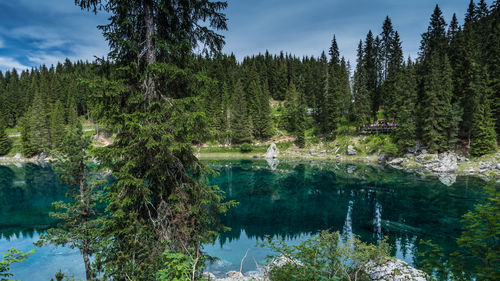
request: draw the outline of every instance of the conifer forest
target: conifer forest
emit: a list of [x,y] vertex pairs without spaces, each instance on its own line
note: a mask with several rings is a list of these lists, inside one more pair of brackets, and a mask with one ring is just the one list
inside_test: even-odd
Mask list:
[[[107,24],[97,26],[109,47],[109,54],[91,61],[66,59],[53,65],[43,64],[30,69],[10,69],[0,72],[0,158],[25,159],[50,158],[50,169],[58,175],[58,182],[73,187],[64,200],[53,203],[50,215],[55,224],[40,233],[37,247],[56,245],[78,249],[85,272],[81,280],[213,280],[204,268],[214,259],[204,251],[204,246],[217,240],[220,234],[229,230],[226,215],[240,207],[237,198],[212,180],[217,174],[210,165],[198,158],[201,149],[241,148],[242,155],[275,142],[280,150],[290,147],[314,156],[323,143],[328,154],[329,143],[352,139],[369,139],[376,134],[378,143],[367,156],[385,153],[385,157],[402,158],[415,147],[425,147],[426,153],[440,156],[456,153],[468,158],[497,157],[500,134],[500,1],[459,1],[468,8],[461,23],[456,14],[446,19],[438,3],[425,20],[428,28],[413,36],[420,39],[417,57],[410,57],[403,49],[403,42],[390,13],[379,24],[359,35],[355,61],[349,61],[340,50],[343,43],[332,28],[328,46],[317,46],[323,50],[319,56],[300,56],[286,51],[257,53],[240,59],[225,47],[223,32],[230,28],[226,11],[232,2],[213,0],[73,0],[79,12],[88,16],[108,14]],[[431,240],[422,241],[420,247],[432,250],[421,254],[439,261],[432,263],[422,259],[412,265],[422,271],[423,280],[500,280],[499,182],[497,178],[485,184],[485,192],[475,197],[480,204],[461,210],[456,222],[456,252],[446,254]],[[357,236],[342,240],[341,235],[333,229],[319,232],[295,248],[274,237],[263,237],[259,242],[290,260],[283,266],[270,268],[266,280],[374,280],[364,264],[388,262],[394,240],[380,237],[369,243]],[[11,265],[27,263],[33,253],[13,249],[4,255],[0,265],[0,280],[12,279]],[[379,228],[418,233],[420,228],[379,219]],[[2,189],[16,183],[0,172],[0,196],[6,196]],[[74,280],[60,271],[51,273],[55,280]],[[500,162],[492,159],[491,170],[500,170]],[[95,144],[102,134],[109,143]],[[297,186],[307,185],[307,180],[298,178]],[[221,280],[262,280],[258,279],[216,279]],[[343,148],[350,156],[353,148]],[[281,199],[273,195],[273,205]],[[248,251],[240,265],[240,274]]]

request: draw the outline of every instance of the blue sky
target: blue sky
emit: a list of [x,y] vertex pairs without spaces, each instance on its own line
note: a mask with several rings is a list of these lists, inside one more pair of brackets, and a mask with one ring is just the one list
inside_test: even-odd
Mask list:
[[[335,33],[341,53],[354,64],[357,44],[371,28],[375,34],[380,34],[382,22],[387,14],[391,17],[394,27],[400,34],[406,56],[416,57],[421,35],[426,29],[436,2],[441,8],[448,23],[455,11],[460,21],[463,19],[469,0],[296,0],[228,0],[229,7],[226,11],[229,30],[222,33],[226,36],[225,54],[233,52],[239,60],[247,55],[263,52],[267,49],[272,53],[278,53],[282,50],[299,56],[312,55],[318,56],[323,50],[327,50]],[[35,67],[41,64],[52,65],[67,58],[74,59],[93,60],[94,56],[104,56],[108,51],[107,45],[96,26],[106,23],[106,15],[102,13],[96,15],[82,11],[74,5],[74,0],[0,0],[0,70],[4,71],[13,67],[20,69]],[[486,2],[491,5],[492,0]]]

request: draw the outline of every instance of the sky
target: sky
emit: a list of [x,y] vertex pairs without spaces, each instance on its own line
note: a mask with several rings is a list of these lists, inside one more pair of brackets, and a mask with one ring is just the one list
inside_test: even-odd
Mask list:
[[[228,8],[225,12],[228,19],[228,30],[223,32],[226,42],[223,53],[234,53],[239,60],[246,56],[266,52],[277,54],[282,51],[299,56],[319,56],[323,50],[327,51],[335,33],[341,54],[354,65],[356,58],[356,49],[360,39],[364,39],[369,29],[375,34],[380,34],[382,24],[387,14],[391,19],[402,40],[405,56],[417,57],[421,34],[426,31],[430,17],[437,3],[442,9],[446,22],[450,21],[454,11],[461,23],[470,0],[233,0],[228,0]],[[107,44],[96,26],[107,22],[107,15],[103,13],[93,14],[79,9],[72,0],[0,0],[0,71],[15,68],[19,70],[36,67],[42,64],[51,65],[68,58],[72,60],[93,60],[95,56],[100,57],[105,56],[109,50]],[[486,0],[490,5],[492,0]]]

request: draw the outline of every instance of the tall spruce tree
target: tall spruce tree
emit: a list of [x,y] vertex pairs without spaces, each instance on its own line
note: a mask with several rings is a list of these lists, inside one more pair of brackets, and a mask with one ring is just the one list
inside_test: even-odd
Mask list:
[[42,235],[37,245],[41,246],[46,244],[65,245],[79,249],[82,255],[84,263],[86,276],[87,281],[95,280],[97,276],[95,271],[91,266],[91,257],[95,250],[98,243],[97,228],[99,224],[96,214],[96,203],[98,199],[97,186],[97,182],[92,183],[87,165],[90,160],[88,153],[92,139],[83,135],[82,127],[79,123],[76,127],[71,129],[54,155],[58,160],[55,170],[58,172],[62,182],[76,188],[67,193],[71,201],[67,202],[56,202],[53,204],[57,211],[50,215],[59,221],[58,227],[49,229],[47,233]]
[[[203,139],[206,132],[207,124],[196,97],[201,92],[208,90],[206,75],[193,70],[193,49],[199,44],[211,53],[219,52],[224,43],[222,35],[216,34],[217,30],[226,29],[226,17],[221,11],[227,6],[227,2],[215,2],[202,0],[188,1],[120,1],[80,0],[76,3],[83,8],[95,11],[103,9],[110,14],[109,23],[101,27],[111,50],[109,55],[117,67],[113,69],[114,81],[102,81],[90,84],[101,94],[92,102],[102,104],[101,121],[114,126],[119,132],[113,145],[104,149],[100,157],[112,170],[118,181],[107,187],[108,211],[110,215],[103,223],[101,238],[102,250],[95,256],[97,265],[105,272],[103,278],[118,280],[151,280],[164,263],[162,253],[168,249],[196,258],[201,244],[213,240],[219,225],[217,215],[227,207],[219,202],[223,197],[218,188],[205,185],[201,180],[206,170],[192,153],[192,140]],[[191,279],[196,278],[200,273],[196,267]]]
[[4,119],[0,119],[0,157],[9,153],[12,147],[12,142],[10,141],[6,132],[6,126],[4,121],[2,120]]
[[50,114],[50,134],[52,146],[55,150],[61,148],[62,143],[66,134],[65,125],[64,114],[64,110],[61,102],[58,100],[52,107]]
[[358,45],[357,54],[357,64],[356,69],[354,74],[353,85],[354,113],[353,113],[355,122],[359,126],[364,125],[369,123],[371,114],[370,98],[368,90],[366,69],[364,65],[363,44],[361,40]]
[[420,58],[422,62],[421,97],[420,111],[422,128],[422,140],[431,152],[444,151],[449,148],[449,135],[451,130],[453,85],[451,80],[452,71],[450,63],[446,52],[447,48],[446,31],[445,32],[446,25],[440,9],[436,4],[427,32],[422,35],[422,41],[420,49]]

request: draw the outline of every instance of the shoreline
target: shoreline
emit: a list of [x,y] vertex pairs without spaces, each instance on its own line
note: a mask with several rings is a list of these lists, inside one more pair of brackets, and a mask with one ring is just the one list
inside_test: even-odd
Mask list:
[[[452,171],[434,171],[429,164],[438,163],[441,155],[452,154],[448,152],[440,154],[421,154],[410,157],[387,158],[381,159],[384,155],[343,155],[324,152],[308,152],[304,150],[292,150],[281,152],[276,160],[293,160],[320,161],[344,163],[359,163],[383,165],[391,166],[396,169],[400,169],[408,172],[419,173],[441,177],[448,176],[474,176],[479,177],[487,181],[492,180],[500,181],[500,152],[488,156],[475,159],[469,159],[462,157],[456,157],[459,159],[456,164],[456,170]],[[198,159],[203,160],[245,159],[248,160],[266,159],[264,154],[233,152],[218,153],[202,152],[195,154]],[[425,159],[422,163],[418,162],[416,158]]]
[[[304,149],[290,149],[280,153],[276,160],[291,160],[320,161],[344,163],[361,163],[383,165],[387,165],[397,169],[401,169],[410,172],[422,173],[426,175],[443,176],[477,176],[487,181],[492,180],[500,181],[500,151],[495,154],[473,159],[469,159],[462,157],[457,157],[456,169],[452,171],[443,171],[437,172],[432,170],[428,165],[434,163],[438,163],[441,156],[449,153],[437,154],[424,154],[414,155],[410,157],[386,158],[382,155],[350,155],[329,153],[325,151],[317,152],[313,150],[307,151]],[[265,154],[251,153],[243,153],[238,151],[226,152],[195,152],[195,156],[200,160],[235,160],[239,159],[246,160],[265,160]],[[48,155],[37,156],[28,158],[23,157],[18,154],[10,157],[4,156],[0,158],[0,165],[4,166],[26,164],[34,164],[43,165],[52,162]]]

